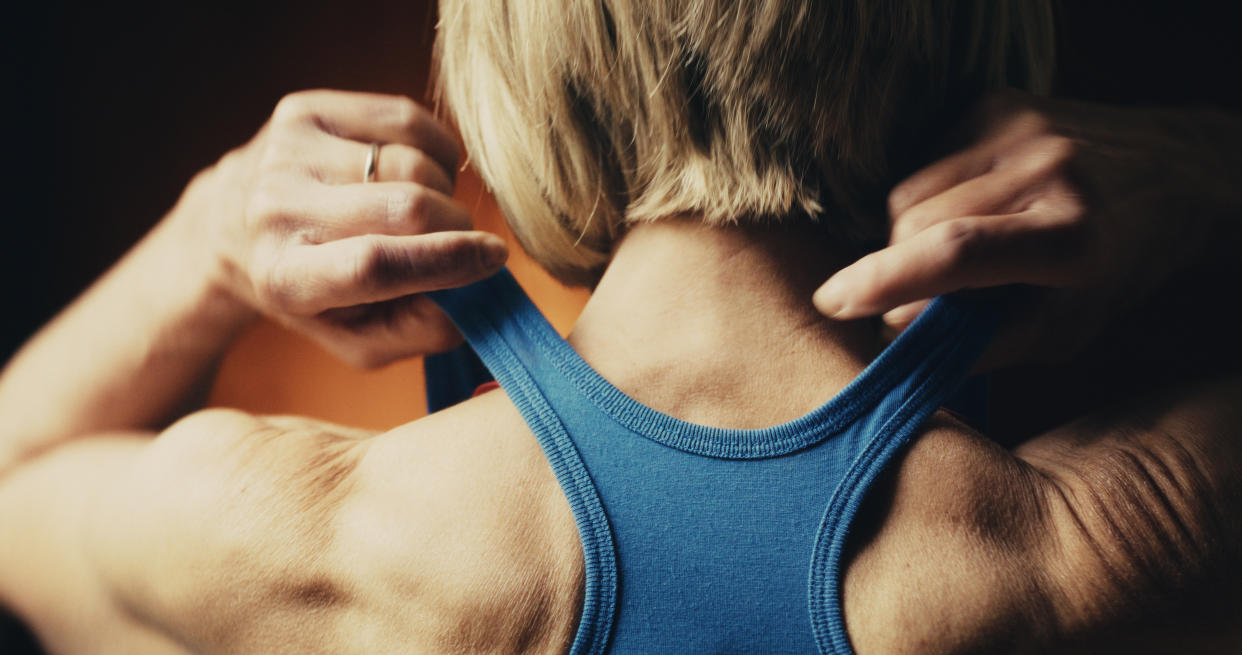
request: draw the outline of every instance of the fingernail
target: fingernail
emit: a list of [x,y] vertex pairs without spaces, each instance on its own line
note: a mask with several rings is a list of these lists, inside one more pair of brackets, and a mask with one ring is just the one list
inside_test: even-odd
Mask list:
[[903,331],[922,311],[924,305],[905,305],[883,314],[882,321],[886,324]]
[[503,240],[498,237],[492,237],[485,240],[485,261],[488,267],[500,266],[507,260],[508,254],[508,250],[506,245]]
[[845,304],[843,286],[838,278],[832,277],[813,294],[813,303],[820,312],[830,317],[838,317],[845,309]]

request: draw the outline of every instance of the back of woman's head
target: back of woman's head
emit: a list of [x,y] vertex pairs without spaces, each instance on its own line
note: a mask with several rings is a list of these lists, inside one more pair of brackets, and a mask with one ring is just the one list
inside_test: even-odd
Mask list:
[[472,161],[499,200],[514,231],[530,254],[564,282],[590,285],[597,280],[626,224],[689,215],[710,224],[786,220],[823,220],[827,229],[849,246],[861,246],[882,237],[884,193],[960,110],[987,90],[1009,85],[1042,91],[1051,68],[1051,18],[1048,0],[442,0],[437,45],[439,90],[461,131]]

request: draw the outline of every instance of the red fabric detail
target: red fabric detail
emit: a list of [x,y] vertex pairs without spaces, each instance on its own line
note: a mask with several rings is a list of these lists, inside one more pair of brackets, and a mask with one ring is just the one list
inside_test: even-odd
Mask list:
[[479,385],[474,391],[471,397],[476,397],[493,390],[501,388],[498,382],[494,380]]

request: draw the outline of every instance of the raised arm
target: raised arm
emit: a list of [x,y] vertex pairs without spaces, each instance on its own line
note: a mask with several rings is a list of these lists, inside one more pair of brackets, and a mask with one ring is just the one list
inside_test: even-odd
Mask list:
[[[307,333],[348,361],[369,366],[451,345],[457,338],[452,327],[418,292],[467,283],[496,271],[507,253],[500,238],[471,230],[468,214],[450,198],[458,146],[447,130],[408,98],[316,90],[286,97],[257,137],[196,177],[169,215],[114,268],[19,351],[0,376],[0,475],[33,455],[72,438],[103,431],[160,429],[197,404],[215,365],[235,335],[260,311]],[[374,184],[363,180],[371,142],[380,144]]]
[[[988,356],[987,366],[1063,363],[1076,358],[1087,346],[1100,347],[1099,337],[1122,321],[1153,327],[1174,307],[1210,317],[1238,299],[1242,262],[1236,255],[1242,235],[1242,117],[1211,109],[1124,109],[1041,98],[1010,92],[988,98],[957,130],[958,149],[901,182],[890,194],[891,243],[837,273],[816,293],[815,302],[823,313],[845,319],[882,314],[888,324],[901,329],[936,295],[962,290],[1005,287],[1001,296],[1013,307],[1012,321]],[[1229,344],[1200,340],[1168,341],[1129,355],[1151,358],[1160,353],[1189,353]],[[1153,318],[1135,313],[1139,308],[1154,310]]]
[[1242,360],[1225,327],[1242,278],[1242,200],[1235,181],[1242,176],[1242,119],[1210,110],[1125,110],[1008,95],[991,100],[964,127],[968,145],[902,182],[890,198],[893,226],[891,245],[841,271],[815,295],[818,308],[841,319],[880,314],[897,329],[909,322],[931,295],[985,287],[1012,307],[1012,318],[985,366],[1022,366],[1023,394],[995,390],[1009,412],[1008,449],[978,434],[934,429],[913,447],[899,468],[878,537],[862,548],[852,587],[865,598],[882,561],[895,553],[912,563],[932,552],[946,556],[920,581],[907,577],[886,598],[908,605],[912,629],[898,643],[881,641],[879,650],[925,651],[927,643],[949,643],[970,652],[1238,652],[1242,643],[1242,450]]
[[[446,129],[408,98],[316,90],[287,97],[255,138],[194,179],[172,212],[106,275],[22,348],[0,375],[0,605],[26,620],[54,652],[179,652],[224,644],[244,603],[229,600],[212,612],[202,588],[233,594],[243,581],[210,578],[228,570],[261,588],[268,605],[316,603],[316,582],[271,568],[251,568],[227,558],[256,548],[289,567],[312,562],[317,550],[299,535],[321,528],[328,510],[303,498],[331,498],[359,455],[358,432],[294,419],[261,419],[219,409],[180,418],[195,407],[216,363],[236,334],[259,312],[304,331],[347,361],[369,366],[453,345],[459,338],[451,325],[419,292],[471,282],[498,270],[507,252],[500,238],[471,230],[468,214],[451,199],[457,145]],[[364,179],[372,141],[380,145],[372,183]],[[271,634],[295,653],[298,634]],[[267,641],[261,652],[279,651]]]

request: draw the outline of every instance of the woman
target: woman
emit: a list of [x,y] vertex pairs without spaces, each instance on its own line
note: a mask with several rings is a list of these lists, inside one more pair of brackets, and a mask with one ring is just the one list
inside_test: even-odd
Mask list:
[[[444,130],[403,99],[310,93],[282,102],[268,131],[196,182],[165,223],[9,365],[0,388],[7,423],[0,513],[20,529],[5,537],[0,594],[56,651],[181,652],[858,652],[1046,649],[1100,635],[1136,615],[1121,599],[1156,597],[1164,569],[1148,580],[1145,554],[1110,549],[1164,534],[1161,520],[1088,521],[1093,478],[1071,466],[1090,446],[1073,428],[1031,445],[1019,459],[952,418],[931,413],[988,342],[993,325],[987,307],[942,300],[886,350],[870,324],[824,320],[807,301],[819,283],[885,234],[876,204],[915,160],[912,153],[979,93],[1008,81],[1040,81],[1044,11],[983,1],[959,12],[878,4],[617,3],[613,5],[445,3],[439,39],[444,90],[471,152],[529,251],[560,278],[596,287],[567,345],[549,331],[504,275],[461,290],[420,294],[486,278],[505,256],[493,237],[464,231],[467,216],[447,199],[455,157]],[[170,417],[233,334],[257,308],[272,309],[361,363],[450,346],[454,335],[433,301],[455,319],[506,387],[378,436],[298,418],[201,411],[177,422],[153,441],[137,430]],[[314,136],[338,154],[321,173],[341,184],[287,204],[295,154],[282,137],[328,124]],[[1223,493],[1215,475],[1177,495],[1189,543],[1233,543],[1197,510]],[[1058,185],[1019,220],[1072,226],[1078,211]],[[203,211],[231,176],[260,180],[249,204],[229,214]],[[1168,409],[1155,424],[1166,430],[1237,391],[1225,386]],[[1189,548],[1192,589],[1212,579],[1221,558]],[[314,220],[333,201],[352,207],[349,222]],[[819,298],[824,309],[848,317],[827,289]],[[882,466],[900,451],[886,484],[873,487]],[[972,234],[957,223],[934,231],[941,238]]]

